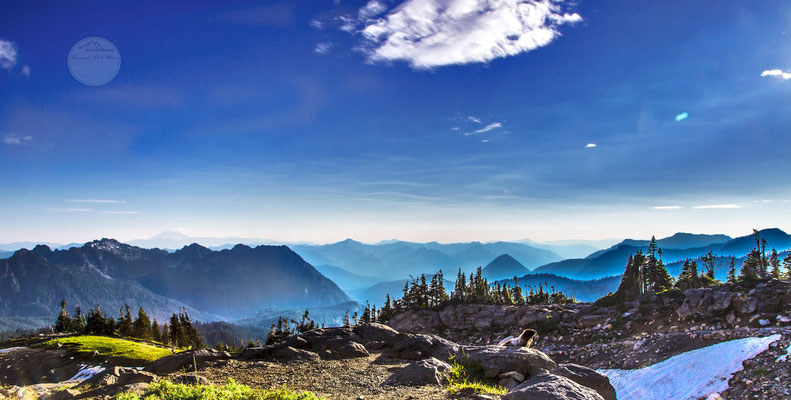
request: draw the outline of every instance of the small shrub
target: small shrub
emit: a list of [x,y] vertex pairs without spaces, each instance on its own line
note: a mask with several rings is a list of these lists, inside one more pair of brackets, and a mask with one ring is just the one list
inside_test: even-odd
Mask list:
[[485,378],[485,369],[480,365],[474,362],[469,361],[459,362],[454,360],[448,382],[448,390],[451,395],[463,391],[471,391],[482,394],[503,394],[508,393],[506,389],[498,385],[490,379]]

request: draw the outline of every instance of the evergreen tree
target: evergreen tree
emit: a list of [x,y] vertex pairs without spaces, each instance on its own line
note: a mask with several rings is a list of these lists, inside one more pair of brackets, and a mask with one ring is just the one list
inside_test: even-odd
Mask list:
[[755,246],[747,255],[741,269],[740,279],[744,280],[753,280],[762,279],[764,275],[763,256],[760,249],[761,243],[758,231],[754,229],[753,232],[755,242]]
[[349,310],[347,309],[344,315],[343,320],[343,324],[342,326],[346,327],[350,327],[351,325],[350,317],[349,314]]
[[121,314],[118,320],[118,332],[120,336],[125,337],[131,337],[133,333],[133,321],[131,315],[129,306],[125,304],[125,307],[121,309]]
[[155,342],[162,342],[162,335],[160,326],[156,318],[154,318],[154,319],[151,326],[151,332],[152,340]]
[[302,317],[301,322],[297,326],[297,333],[303,333],[317,328],[317,324],[309,318],[309,310],[306,309]]
[[701,258],[703,264],[706,269],[706,274],[711,280],[715,280],[715,268],[716,258],[711,250]]
[[454,289],[451,295],[451,300],[455,303],[460,304],[465,302],[466,279],[465,275],[459,267]]
[[772,248],[771,253],[769,258],[770,274],[773,279],[780,279],[780,265],[779,256],[776,250]]
[[688,259],[684,261],[682,269],[675,286],[681,289],[687,289],[700,287],[698,272],[698,266],[696,261],[691,261]]
[[85,329],[86,322],[85,317],[82,313],[80,306],[77,306],[74,311],[74,315],[71,320],[71,331],[79,333],[83,333]]
[[371,322],[371,309],[370,305],[368,301],[366,301],[366,305],[363,313],[360,319],[361,323],[366,324]]
[[727,279],[729,283],[735,283],[737,279],[735,273],[735,258],[731,256],[728,273],[728,277]]
[[61,309],[55,323],[54,330],[55,332],[60,333],[69,331],[71,327],[71,320],[68,313],[66,309],[66,302],[64,298],[60,303]]
[[791,248],[783,259],[783,265],[785,269],[784,279],[791,279]]
[[185,341],[184,335],[178,315],[175,312],[170,319],[168,340],[171,346],[178,347],[185,347],[186,339]]
[[141,306],[139,309],[137,317],[134,321],[132,325],[132,337],[133,337],[145,340],[152,340],[152,331],[151,321]]
[[393,309],[391,299],[389,293],[386,296],[386,300],[384,306],[380,310],[378,318],[378,322],[385,324],[390,321],[390,320],[395,314],[395,310]]
[[161,332],[160,339],[161,337],[161,342],[166,345],[173,345],[173,344],[170,340],[170,325],[166,322],[164,322],[161,327]]
[[519,284],[518,279],[515,275],[514,278],[514,288],[512,293],[513,299],[514,304],[519,305],[524,305],[525,303],[524,295],[522,289]]

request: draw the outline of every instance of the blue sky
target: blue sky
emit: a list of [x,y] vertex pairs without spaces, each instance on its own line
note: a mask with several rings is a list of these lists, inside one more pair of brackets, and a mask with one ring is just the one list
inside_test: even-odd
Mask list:
[[[753,227],[791,228],[789,167],[791,163],[791,5],[786,1],[721,1],[715,2],[607,0],[574,2],[521,0],[327,1],[285,2],[148,2],[144,1],[4,2],[0,16],[0,187],[0,242],[26,240],[83,241],[98,237],[138,238],[175,228],[196,236],[239,236],[323,242],[352,237],[368,242],[391,238],[438,241],[634,237],[683,231],[746,234]],[[103,86],[85,86],[71,76],[65,60],[71,47],[91,35],[108,39],[120,50],[121,68],[115,79]]]

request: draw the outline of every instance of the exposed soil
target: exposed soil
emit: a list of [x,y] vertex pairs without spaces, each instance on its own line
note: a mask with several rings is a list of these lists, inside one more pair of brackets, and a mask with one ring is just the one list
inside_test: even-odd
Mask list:
[[274,363],[265,361],[242,361],[234,360],[213,362],[198,368],[198,373],[216,384],[223,384],[231,377],[238,383],[260,388],[276,388],[283,387],[297,391],[311,391],[326,399],[479,399],[483,397],[473,394],[462,394],[450,395],[444,387],[436,385],[414,387],[408,386],[393,386],[383,385],[384,381],[395,371],[407,365],[409,361],[393,360],[378,353],[371,356],[344,360],[322,360],[315,362]]

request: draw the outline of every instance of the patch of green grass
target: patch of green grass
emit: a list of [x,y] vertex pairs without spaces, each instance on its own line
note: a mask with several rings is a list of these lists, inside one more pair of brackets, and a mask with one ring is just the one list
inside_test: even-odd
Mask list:
[[238,384],[230,378],[228,383],[222,386],[177,384],[169,381],[163,380],[151,385],[142,395],[126,392],[116,395],[113,400],[323,400],[311,392],[298,393],[285,389],[264,390],[251,388],[245,385]]
[[448,379],[448,390],[451,395],[463,391],[471,391],[482,394],[503,394],[508,393],[506,389],[494,383],[490,380],[485,378],[484,374],[484,370],[480,365],[469,362],[462,363],[454,361],[452,365],[451,373]]
[[75,336],[53,339],[43,343],[43,346],[50,348],[57,348],[59,343],[64,347],[76,353],[76,355],[86,357],[91,355],[95,351],[102,357],[118,359],[133,363],[144,364],[168,355],[172,354],[171,350],[167,348],[163,348],[144,343],[118,338],[99,336],[83,335],[85,336]]

